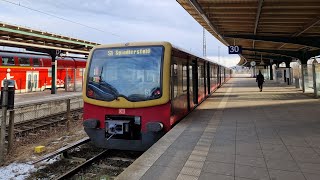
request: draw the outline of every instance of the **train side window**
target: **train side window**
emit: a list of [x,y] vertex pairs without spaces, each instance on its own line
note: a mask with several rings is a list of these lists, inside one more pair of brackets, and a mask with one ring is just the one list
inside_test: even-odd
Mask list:
[[14,58],[12,57],[2,57],[2,65],[12,66],[15,65]]
[[187,66],[185,65],[183,65],[182,70],[182,88],[183,92],[187,91]]
[[18,58],[20,66],[30,66],[30,59],[28,58]]
[[33,66],[39,66],[40,62],[39,64],[39,59],[33,58]]

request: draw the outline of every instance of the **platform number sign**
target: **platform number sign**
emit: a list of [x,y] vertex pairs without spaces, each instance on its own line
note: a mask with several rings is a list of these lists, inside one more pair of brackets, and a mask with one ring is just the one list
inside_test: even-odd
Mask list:
[[242,52],[242,46],[228,46],[229,54],[241,54]]

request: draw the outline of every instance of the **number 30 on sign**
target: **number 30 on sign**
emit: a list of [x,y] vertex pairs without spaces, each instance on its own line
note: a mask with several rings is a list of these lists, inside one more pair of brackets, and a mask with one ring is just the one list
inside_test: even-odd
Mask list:
[[242,46],[228,46],[229,54],[241,54],[242,52]]

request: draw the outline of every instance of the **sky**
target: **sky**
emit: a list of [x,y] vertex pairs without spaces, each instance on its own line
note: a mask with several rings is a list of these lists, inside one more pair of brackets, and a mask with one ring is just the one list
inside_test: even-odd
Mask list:
[[[104,44],[124,42],[151,41],[168,41],[177,46],[192,52],[197,55],[202,56],[203,52],[203,29],[180,5],[174,0],[98,0],[94,1],[80,0],[0,0],[0,5],[1,9],[0,16],[0,21],[10,24],[18,25],[62,35]],[[207,57],[210,59],[230,67],[236,65],[241,58],[237,55],[229,55],[227,47],[214,38],[214,37],[206,31]],[[47,13],[47,14],[31,10],[24,7],[27,7]],[[15,5],[9,2],[12,2],[20,5]],[[48,13],[57,17],[47,15]]]

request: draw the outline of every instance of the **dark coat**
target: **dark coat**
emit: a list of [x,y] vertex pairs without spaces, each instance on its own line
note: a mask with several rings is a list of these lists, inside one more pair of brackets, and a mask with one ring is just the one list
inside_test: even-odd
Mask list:
[[263,84],[264,80],[264,76],[262,74],[258,74],[256,78],[256,82],[258,82],[258,84]]

